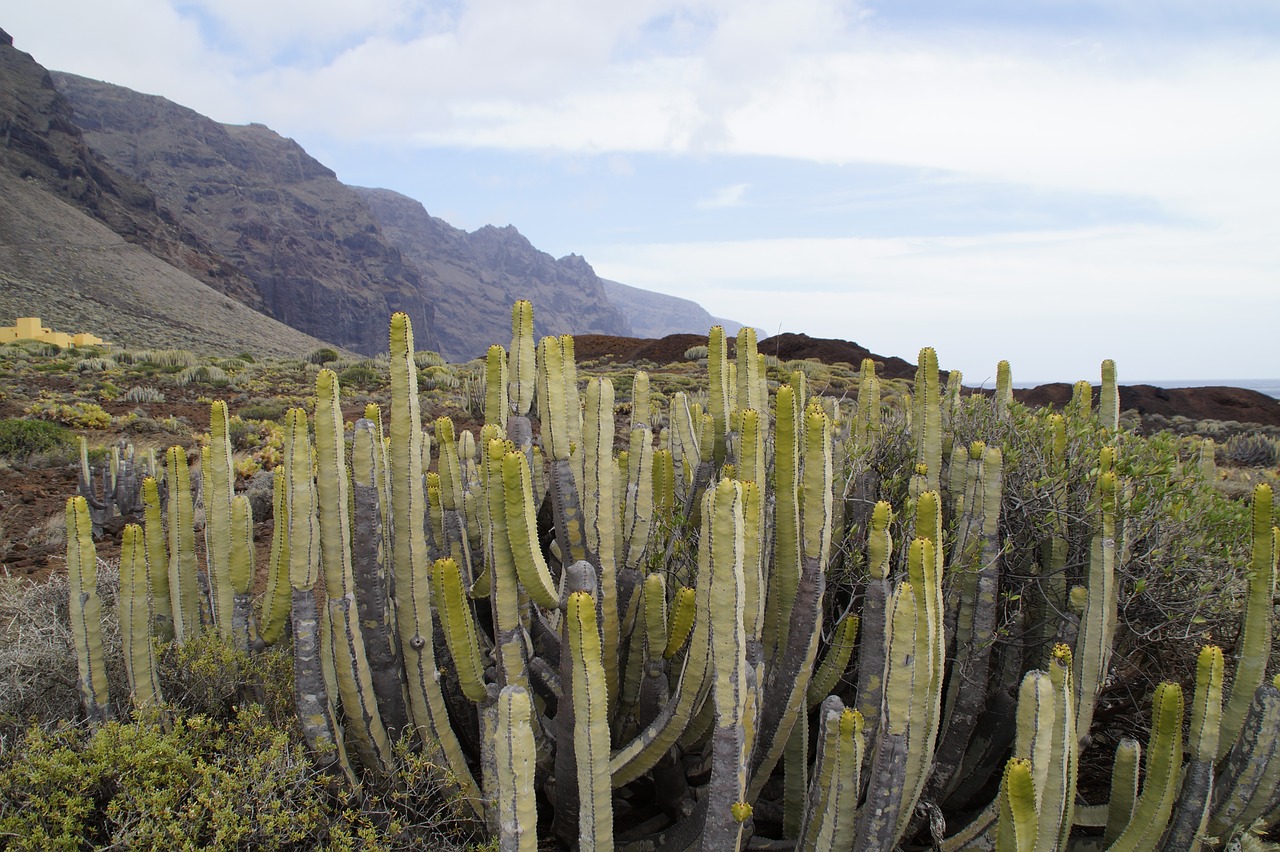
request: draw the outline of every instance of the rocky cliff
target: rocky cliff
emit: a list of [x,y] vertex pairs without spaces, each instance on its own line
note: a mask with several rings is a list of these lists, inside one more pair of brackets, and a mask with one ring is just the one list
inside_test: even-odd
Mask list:
[[609,300],[627,316],[636,335],[654,338],[681,333],[706,334],[713,325],[722,325],[727,335],[736,335],[742,324],[729,320],[713,317],[699,304],[691,300],[646,290],[606,279],[601,279]]
[[439,348],[435,335],[434,294],[413,265],[386,239],[362,198],[298,145],[261,125],[223,125],[166,99],[68,74],[54,73],[53,82],[66,97],[87,143],[118,169],[154,192],[162,207],[241,270],[252,284],[254,293],[228,293],[292,327],[356,351],[372,354],[387,350],[386,325],[390,312],[405,311],[413,320],[418,348]]
[[389,240],[417,267],[436,293],[437,328],[443,354],[458,361],[480,356],[491,343],[509,344],[511,336],[511,304],[520,297],[534,302],[536,334],[585,333],[628,335],[634,332],[627,308],[612,301],[604,283],[584,259],[573,254],[558,260],[534,247],[515,227],[484,227],[469,233],[429,214],[420,202],[388,189],[357,189],[377,218]]
[[51,74],[28,54],[14,48],[12,38],[0,29],[0,170],[50,193],[102,223],[125,240],[208,285],[239,300],[252,304],[256,290],[247,278],[197,234],[159,205],[155,195],[143,183],[113,167],[87,144],[68,101],[56,90]]

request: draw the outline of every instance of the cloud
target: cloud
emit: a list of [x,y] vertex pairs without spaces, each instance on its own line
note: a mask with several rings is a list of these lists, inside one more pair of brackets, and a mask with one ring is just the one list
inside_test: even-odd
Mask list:
[[1013,358],[1015,375],[1027,379],[1094,378],[1102,358],[1115,358],[1127,376],[1154,378],[1226,377],[1268,370],[1256,360],[1265,328],[1253,318],[1280,316],[1280,294],[1269,284],[1280,265],[1280,246],[1259,241],[1256,234],[1212,232],[1167,227],[1127,226],[1051,232],[1009,233],[963,238],[797,239],[597,246],[585,252],[600,276],[673,295],[693,294],[713,314],[756,325],[771,333],[795,331],[854,340],[882,354],[909,357],[924,345],[936,346],[945,366],[959,368],[976,382],[1002,358]]
[[706,197],[697,201],[695,206],[700,209],[722,209],[742,206],[744,202],[744,195],[749,187],[748,183],[737,183],[719,188]]

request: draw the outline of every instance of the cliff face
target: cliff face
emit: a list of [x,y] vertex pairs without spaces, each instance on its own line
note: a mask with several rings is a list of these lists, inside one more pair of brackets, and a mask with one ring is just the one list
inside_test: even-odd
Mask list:
[[252,306],[256,293],[253,284],[207,242],[160,206],[153,192],[136,179],[115,168],[87,145],[68,101],[56,90],[52,76],[29,55],[13,47],[11,36],[0,29],[0,169],[14,177],[35,184],[106,226],[125,240],[210,286]]
[[154,192],[160,206],[238,268],[251,283],[251,292],[226,292],[292,327],[359,352],[373,354],[387,350],[387,320],[392,311],[405,311],[413,321],[418,348],[437,348],[432,290],[382,233],[376,220],[359,195],[295,143],[260,125],[236,126],[221,124],[162,98],[68,74],[56,73],[51,78],[73,109],[85,142],[118,169]]
[[509,344],[511,305],[518,298],[533,301],[537,335],[575,333],[632,334],[627,315],[612,303],[602,282],[583,258],[573,255],[558,260],[536,248],[512,226],[500,228],[488,226],[469,233],[429,215],[421,203],[388,189],[362,189],[357,190],[378,219],[386,235],[420,271],[437,296],[436,309],[440,342],[443,354],[457,361],[480,356],[491,343]]
[[691,300],[646,290],[606,279],[601,279],[608,297],[630,320],[635,334],[646,337],[661,337],[673,334],[688,333],[706,335],[712,326],[721,325],[728,336],[736,335],[742,325],[736,322],[713,317],[699,304]]

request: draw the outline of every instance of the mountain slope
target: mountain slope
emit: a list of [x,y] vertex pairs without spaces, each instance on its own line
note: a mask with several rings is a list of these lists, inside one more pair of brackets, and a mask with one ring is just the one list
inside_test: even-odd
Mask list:
[[229,355],[244,351],[263,356],[297,357],[326,344],[282,324],[209,287],[140,248],[44,188],[39,180],[18,178],[0,171],[0,316],[10,323],[14,317],[37,315],[54,330],[91,332],[114,344],[134,348],[181,348],[209,354]]
[[727,335],[735,335],[743,324],[713,317],[702,306],[691,300],[646,290],[606,279],[601,279],[610,300],[628,317],[637,336],[655,338],[681,333],[706,334],[713,325],[722,325]]
[[469,233],[429,215],[421,203],[392,190],[360,188],[356,189],[382,225],[384,233],[422,273],[439,295],[436,307],[442,352],[454,359],[479,357],[491,343],[509,344],[511,336],[511,303],[520,297],[534,302],[536,334],[587,333],[631,335],[627,312],[611,300],[605,284],[582,258],[572,254],[558,260],[537,249],[511,225],[501,228],[487,226]]
[[158,206],[155,196],[146,186],[114,169],[86,143],[65,98],[55,88],[50,74],[29,55],[15,48],[10,36],[0,29],[0,171],[33,182],[100,222],[125,239],[220,291],[246,302],[256,292],[251,282],[205,242]]
[[120,170],[146,185],[173,215],[245,273],[257,295],[244,301],[290,326],[368,355],[386,350],[386,321],[392,311],[405,311],[413,320],[418,348],[439,348],[434,333],[433,295],[413,266],[384,238],[375,219],[356,193],[294,142],[261,125],[225,126],[168,100],[70,74],[53,73],[53,81],[72,106],[87,143]]

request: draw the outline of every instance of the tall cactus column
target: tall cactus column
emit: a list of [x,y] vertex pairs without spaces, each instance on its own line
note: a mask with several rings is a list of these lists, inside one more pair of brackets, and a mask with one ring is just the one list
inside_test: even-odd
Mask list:
[[66,509],[67,551],[68,576],[71,588],[70,603],[70,616],[78,663],[80,692],[89,720],[95,723],[114,718],[108,692],[101,628],[102,603],[97,591],[97,568],[96,551],[92,541],[92,523],[87,502],[83,496],[69,498]]

